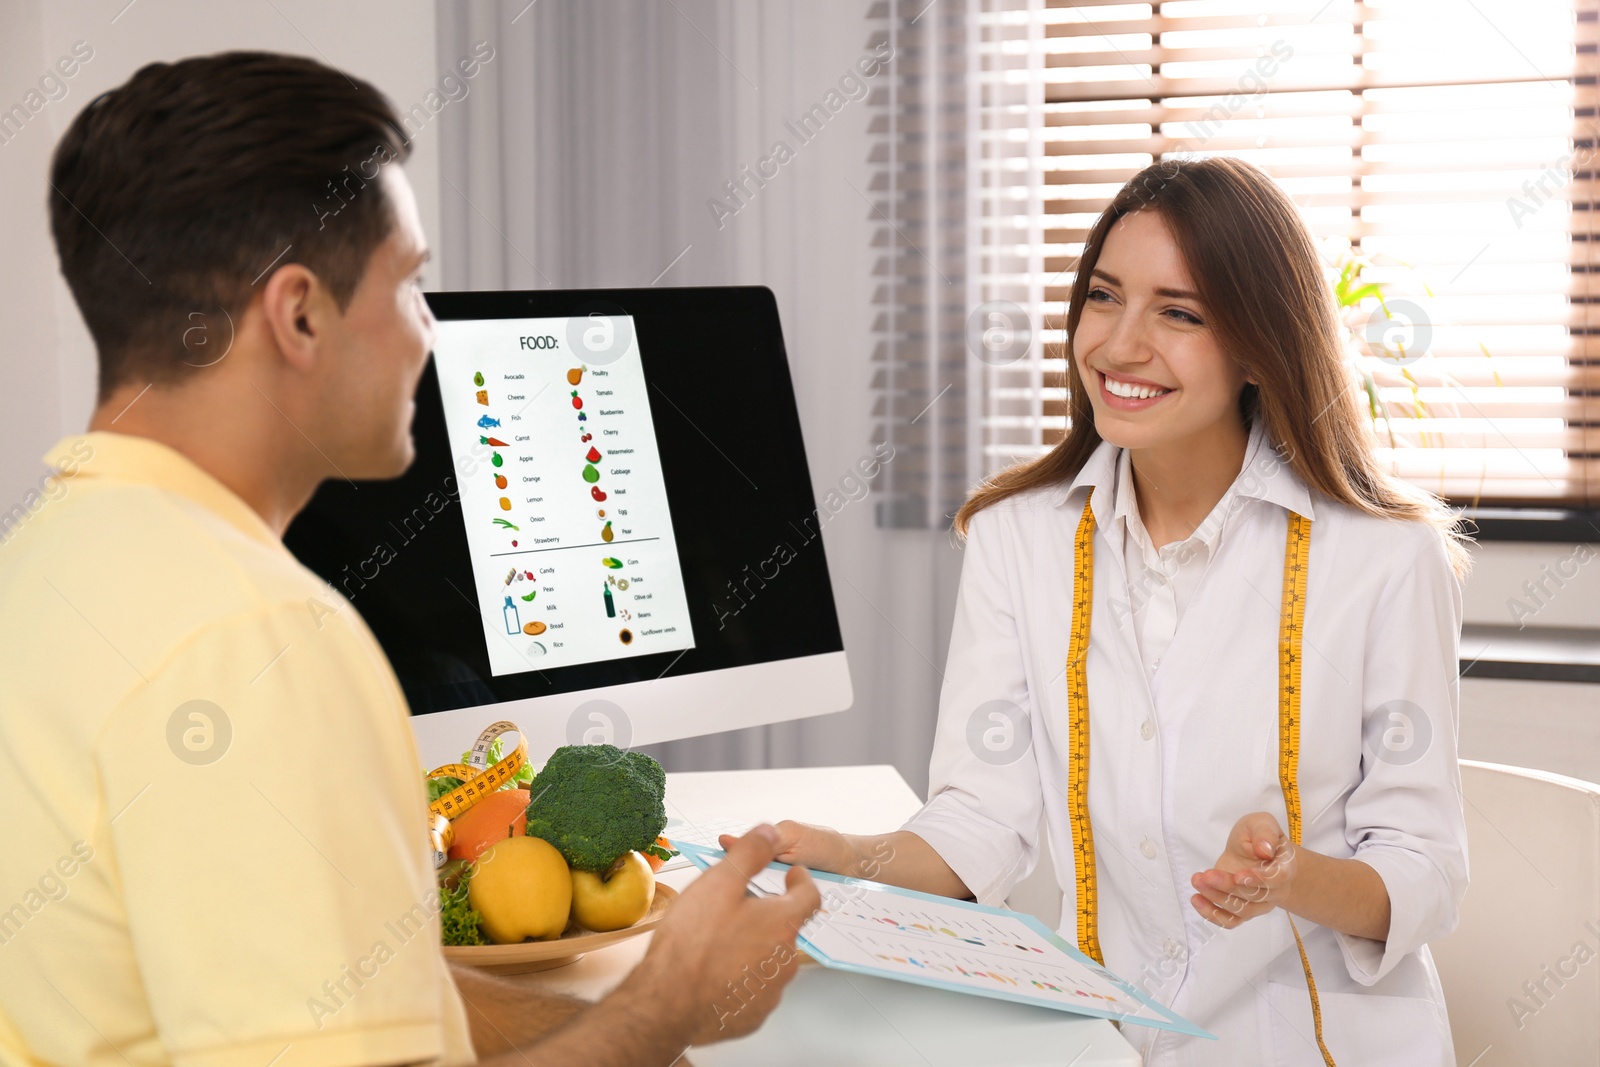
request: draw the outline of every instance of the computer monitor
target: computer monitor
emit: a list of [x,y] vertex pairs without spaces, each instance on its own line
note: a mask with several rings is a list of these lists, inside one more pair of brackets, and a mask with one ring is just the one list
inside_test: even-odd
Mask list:
[[430,766],[457,761],[484,726],[506,718],[522,728],[537,763],[560,744],[606,741],[625,747],[845,710],[852,694],[775,299],[762,287],[433,293],[426,296],[438,323],[434,352],[415,397],[416,462],[392,482],[327,481],[285,534],[288,548],[353,602],[389,656],[408,700],[421,757]]

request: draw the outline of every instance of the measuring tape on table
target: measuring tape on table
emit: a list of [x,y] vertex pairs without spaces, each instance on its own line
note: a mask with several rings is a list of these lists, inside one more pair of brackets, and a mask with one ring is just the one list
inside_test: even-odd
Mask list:
[[[451,778],[460,779],[463,784],[429,802],[428,835],[435,868],[442,865],[454,837],[451,821],[463,814],[514,777],[527,760],[527,739],[513,722],[499,721],[481,731],[467,758],[469,762],[443,765],[427,772],[425,779]],[[512,732],[519,734],[519,741],[515,749],[491,766],[487,766],[489,749],[498,738]]]
[[[1075,535],[1074,594],[1067,667],[1068,730],[1069,734],[1067,801],[1073,840],[1078,908],[1077,938],[1080,951],[1104,966],[1098,935],[1098,896],[1093,832],[1088,810],[1089,732],[1086,668],[1093,600],[1093,546],[1096,523],[1087,499]],[[1293,847],[1301,845],[1303,825],[1298,779],[1302,646],[1310,541],[1310,519],[1290,512],[1286,540],[1279,645],[1279,774],[1288,820],[1288,836]],[[1317,1044],[1327,1067],[1336,1067],[1324,1041],[1320,1002],[1305,946],[1292,916],[1288,916],[1308,987]]]

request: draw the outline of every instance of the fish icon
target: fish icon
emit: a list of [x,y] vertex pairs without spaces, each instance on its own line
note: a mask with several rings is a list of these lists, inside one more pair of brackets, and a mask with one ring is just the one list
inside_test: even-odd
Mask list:
[[494,418],[486,414],[481,417],[476,424],[480,427],[484,429],[500,427],[501,423],[499,419]]

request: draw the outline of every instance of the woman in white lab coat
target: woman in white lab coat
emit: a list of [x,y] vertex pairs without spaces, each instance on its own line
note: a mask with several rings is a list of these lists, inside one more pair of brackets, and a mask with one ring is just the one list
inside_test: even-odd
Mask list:
[[[1156,163],[1127,183],[1087,235],[1067,314],[1070,428],[1053,451],[981,485],[955,519],[967,542],[930,773],[930,802],[898,832],[868,838],[785,822],[786,861],[997,905],[1037,863],[1043,831],[1063,894],[1061,933],[1151,996],[1219,1036],[1215,1043],[1130,1024],[1121,1031],[1154,1064],[1453,1065],[1443,993],[1425,944],[1453,930],[1468,877],[1456,751],[1457,661],[1465,553],[1451,515],[1436,498],[1389,478],[1372,452],[1372,433],[1342,353],[1341,331],[1319,256],[1291,201],[1261,171],[1236,159]],[[1321,1024],[1314,1018],[1307,974],[1314,979]]]

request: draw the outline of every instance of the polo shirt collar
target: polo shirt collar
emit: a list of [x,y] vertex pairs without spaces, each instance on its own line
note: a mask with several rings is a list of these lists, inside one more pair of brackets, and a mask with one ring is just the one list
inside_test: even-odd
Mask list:
[[[1230,490],[1240,496],[1272,503],[1311,520],[1315,519],[1310,490],[1267,440],[1263,421],[1259,417],[1252,422],[1244,466]],[[1091,509],[1098,527],[1107,528],[1117,516],[1114,499],[1121,448],[1103,439],[1074,478],[1055,495],[1054,504],[1059,507],[1075,498],[1080,509],[1083,498],[1078,489],[1103,490],[1091,493]]]
[[[66,477],[90,477],[112,482],[147,485],[170,492],[191,501],[222,518],[252,540],[281,547],[282,542],[262,517],[235,493],[180,452],[151,438],[108,431],[94,431],[61,439],[45,456],[43,461]],[[76,466],[76,475],[65,474]]]

